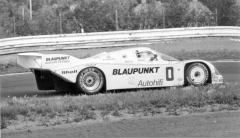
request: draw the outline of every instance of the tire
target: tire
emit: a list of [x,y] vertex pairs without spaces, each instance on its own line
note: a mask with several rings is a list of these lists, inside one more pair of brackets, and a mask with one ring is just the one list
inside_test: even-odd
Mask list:
[[186,76],[188,83],[190,83],[192,85],[196,86],[200,86],[206,84],[206,83],[208,80],[209,76],[209,72],[207,68],[204,64],[200,63],[195,63],[191,64],[187,69],[186,72]]
[[82,92],[88,95],[91,95],[99,93],[102,89],[104,85],[104,76],[102,72],[98,69],[94,67],[89,67],[84,69],[78,74],[76,84],[77,88]]

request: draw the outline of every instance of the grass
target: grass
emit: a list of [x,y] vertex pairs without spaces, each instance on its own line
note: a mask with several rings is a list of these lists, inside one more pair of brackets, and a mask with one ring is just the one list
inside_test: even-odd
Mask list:
[[1,129],[3,129],[7,128],[6,119],[2,117],[1,118]]
[[[177,58],[185,60],[190,59],[200,59],[213,61],[216,60],[222,60],[229,59],[240,60],[240,51],[239,47],[240,43],[236,41],[231,41],[232,38],[224,37],[209,37],[207,38],[196,38],[192,39],[188,38],[184,39],[177,39],[172,41],[160,42],[153,42],[149,41],[153,44],[151,45],[145,45],[145,46],[153,49],[170,55]],[[84,49],[73,50],[51,51],[41,51],[41,53],[48,54],[66,54],[81,58],[89,57],[102,52],[108,52],[122,49],[127,47],[116,47],[114,48],[106,48]],[[18,73],[23,72],[29,72],[30,70],[23,68],[16,63],[17,54],[10,55],[0,56],[0,74]]]
[[[67,96],[43,97],[23,97],[17,98],[15,97],[2,99],[1,104],[1,125],[3,129],[11,120],[17,120],[19,115],[30,118],[34,118],[31,116],[46,117],[50,120],[54,119],[57,116],[66,116],[66,123],[73,122],[78,122],[91,119],[96,119],[98,115],[103,119],[107,119],[109,114],[116,117],[123,116],[122,112],[124,111],[128,114],[137,114],[142,113],[143,115],[156,114],[162,113],[161,109],[164,108],[166,113],[169,115],[179,115],[181,111],[186,110],[189,112],[204,112],[209,111],[232,110],[240,109],[240,84],[228,83],[217,85],[211,85],[199,87],[173,88],[162,90],[137,90],[137,92],[111,93],[88,96],[84,95],[78,96],[73,96],[65,95]],[[216,108],[215,105],[219,105]],[[69,119],[70,115],[72,119]]]

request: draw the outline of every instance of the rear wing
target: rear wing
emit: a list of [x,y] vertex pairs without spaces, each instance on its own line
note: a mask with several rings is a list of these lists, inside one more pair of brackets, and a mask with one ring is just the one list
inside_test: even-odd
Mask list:
[[76,64],[80,63],[81,59],[76,58],[72,56],[61,54],[50,54],[46,55],[38,53],[19,53],[17,57],[17,63],[23,67],[25,68],[32,69],[38,69],[43,70],[47,69],[51,70],[55,70],[63,68],[70,66],[76,65]]

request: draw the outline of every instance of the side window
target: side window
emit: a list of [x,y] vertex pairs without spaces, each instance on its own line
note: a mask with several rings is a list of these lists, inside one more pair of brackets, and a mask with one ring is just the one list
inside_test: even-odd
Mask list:
[[140,51],[142,52],[136,51],[136,54],[137,60],[141,62],[142,61],[147,61],[145,62],[152,61],[158,61],[158,57],[155,53],[154,55],[151,51]]

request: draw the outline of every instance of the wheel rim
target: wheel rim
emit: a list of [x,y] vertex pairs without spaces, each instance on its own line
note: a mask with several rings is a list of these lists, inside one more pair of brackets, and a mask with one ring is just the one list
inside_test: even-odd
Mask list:
[[194,68],[190,71],[190,75],[191,81],[195,83],[196,84],[203,84],[205,82],[206,78],[206,74],[204,69],[200,67],[196,67]]
[[89,72],[85,74],[84,74],[83,78],[82,82],[83,80],[83,88],[84,86],[86,90],[87,89],[90,93],[91,92],[96,89],[97,89],[100,84],[100,78],[98,74],[94,72]]

